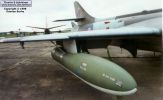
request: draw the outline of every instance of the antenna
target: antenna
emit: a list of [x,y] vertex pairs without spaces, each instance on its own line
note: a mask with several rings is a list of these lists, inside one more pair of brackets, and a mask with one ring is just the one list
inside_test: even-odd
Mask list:
[[47,16],[46,17],[46,24],[45,22],[46,28],[48,27]]

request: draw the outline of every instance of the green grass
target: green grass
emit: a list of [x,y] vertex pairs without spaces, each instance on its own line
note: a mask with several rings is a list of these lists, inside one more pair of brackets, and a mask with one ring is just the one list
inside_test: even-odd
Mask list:
[[12,37],[16,37],[16,34],[0,34],[0,37],[11,38]]

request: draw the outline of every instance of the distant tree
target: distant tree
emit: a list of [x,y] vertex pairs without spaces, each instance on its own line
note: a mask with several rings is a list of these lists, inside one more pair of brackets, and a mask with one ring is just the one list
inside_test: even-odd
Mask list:
[[14,34],[14,31],[11,31],[8,33],[13,34]]
[[30,34],[32,35],[37,35],[37,31],[36,33],[35,31]]

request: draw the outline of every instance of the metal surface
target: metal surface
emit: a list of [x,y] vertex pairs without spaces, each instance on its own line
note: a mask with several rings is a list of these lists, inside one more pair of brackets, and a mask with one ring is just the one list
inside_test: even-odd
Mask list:
[[122,68],[116,64],[108,60],[104,59],[100,57],[95,56],[88,54],[80,53],[76,54],[72,54],[63,52],[60,48],[54,48],[54,49],[51,54],[52,54],[52,57],[63,65],[65,66],[63,67],[86,83],[95,88],[106,93],[108,93],[116,95],[130,95],[136,92],[137,91],[136,86],[137,88],[137,85],[135,81],[131,75]]

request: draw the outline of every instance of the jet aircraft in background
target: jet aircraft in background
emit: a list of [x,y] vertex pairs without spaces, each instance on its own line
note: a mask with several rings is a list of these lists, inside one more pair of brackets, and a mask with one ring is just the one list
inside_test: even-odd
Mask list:
[[6,43],[19,42],[24,42],[47,41],[56,41],[57,46],[52,50],[51,54],[54,59],[64,65],[64,68],[70,72],[89,85],[103,92],[112,94],[117,95],[129,95],[135,93],[137,90],[137,84],[133,77],[125,70],[120,66],[109,60],[89,54],[84,52],[88,52],[88,49],[97,48],[105,48],[109,45],[119,46],[126,49],[131,52],[135,57],[138,49],[146,50],[157,51],[161,52],[161,37],[162,31],[161,27],[162,17],[161,12],[162,14],[162,9],[159,9],[123,15],[118,16],[105,19],[98,19],[93,17],[86,12],[81,6],[78,2],[74,2],[76,18],[57,20],[55,21],[73,21],[77,22],[77,25],[73,24],[75,32],[73,32],[58,34],[57,33],[24,37],[11,38],[1,39],[0,42]]
[[61,27],[66,25],[61,25],[52,27],[48,27],[47,17],[46,20],[45,27],[39,27],[27,26],[28,27],[38,29],[44,30],[44,32],[35,32],[38,33],[48,34],[55,33],[59,33],[63,32],[61,33],[69,31],[69,30],[64,29],[66,30],[51,31],[49,30],[56,28]]
[[27,26],[27,27],[39,29],[44,30],[44,32],[38,32],[36,33],[40,33],[49,34],[58,32],[58,33],[62,31],[58,30],[60,31],[49,31],[52,29],[64,26],[66,25],[61,25],[59,26],[52,27],[48,27],[46,26],[45,28],[41,27],[39,27]]

